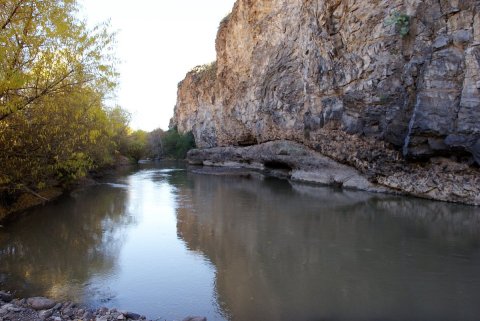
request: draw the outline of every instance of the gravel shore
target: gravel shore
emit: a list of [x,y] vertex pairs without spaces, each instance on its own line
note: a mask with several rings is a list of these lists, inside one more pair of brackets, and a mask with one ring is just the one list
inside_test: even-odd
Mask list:
[[[47,298],[41,297],[37,297],[18,299],[13,297],[13,295],[4,291],[0,291],[0,321],[62,321],[66,320],[83,321],[107,321],[130,320],[146,320],[146,317],[139,314],[127,311],[121,311],[114,308],[110,309],[103,307],[96,309],[90,309],[84,306],[71,302],[57,302]],[[203,317],[187,317],[183,321],[208,321]]]

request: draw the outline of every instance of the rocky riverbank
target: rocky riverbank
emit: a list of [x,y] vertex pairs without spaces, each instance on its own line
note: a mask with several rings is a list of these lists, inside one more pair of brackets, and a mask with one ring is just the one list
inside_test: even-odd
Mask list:
[[41,321],[45,320],[52,321],[75,320],[93,320],[97,321],[124,320],[145,320],[145,317],[135,313],[113,309],[102,308],[94,309],[89,309],[76,304],[72,302],[56,302],[47,298],[39,297],[24,299],[14,299],[11,294],[4,292],[0,292],[0,320],[7,321]]
[[96,309],[92,309],[70,302],[56,302],[47,298],[41,297],[34,297],[26,299],[14,299],[12,295],[4,291],[0,291],[0,320],[7,321],[42,321],[85,320],[105,321],[122,320],[146,320],[145,316],[127,311],[119,311],[116,309],[109,309],[104,307]]
[[[478,170],[446,158],[436,158],[427,164],[397,163],[395,153],[379,149],[376,155],[355,152],[359,145],[355,143],[355,136],[341,142],[344,149],[338,152],[348,154],[349,158],[341,162],[331,157],[298,143],[289,141],[274,141],[246,147],[220,147],[191,150],[188,154],[189,164],[219,167],[242,168],[261,171],[274,176],[293,180],[375,192],[402,194],[434,200],[462,203],[480,206],[480,174]],[[348,146],[352,147],[351,151],[346,150]],[[353,162],[358,166],[349,166]]]
[[[103,307],[96,309],[92,309],[69,301],[63,302],[57,302],[47,298],[41,297],[36,297],[20,299],[15,299],[12,294],[4,291],[0,291],[0,321],[63,321],[67,320],[86,321],[107,321],[130,320],[146,320],[146,317],[136,313]],[[208,321],[203,317],[187,317],[183,321]]]

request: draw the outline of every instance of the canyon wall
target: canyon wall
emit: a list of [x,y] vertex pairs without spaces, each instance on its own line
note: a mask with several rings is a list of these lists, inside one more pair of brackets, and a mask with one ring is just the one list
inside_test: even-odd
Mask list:
[[[192,131],[199,148],[252,145],[275,140],[286,140],[298,142],[338,161],[380,178],[381,183],[388,185],[393,173],[400,171],[399,166],[411,166],[407,160],[426,161],[443,157],[462,165],[470,166],[480,162],[480,1],[474,0],[238,0],[231,14],[221,22],[216,41],[217,63],[192,70],[178,86],[178,99],[172,124],[183,132]],[[408,167],[404,172],[416,171]],[[478,178],[478,170],[471,176]]]

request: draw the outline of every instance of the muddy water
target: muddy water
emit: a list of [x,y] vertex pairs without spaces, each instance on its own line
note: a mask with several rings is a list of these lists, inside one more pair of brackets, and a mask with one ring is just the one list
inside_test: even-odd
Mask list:
[[476,208],[429,201],[297,184],[270,178],[198,175],[188,172],[181,165],[159,164],[107,180],[101,184],[76,192],[42,208],[36,209],[12,224],[0,229],[0,287],[15,290],[19,296],[43,295],[59,299],[69,299],[95,306],[101,305],[139,312],[153,319],[180,320],[189,315],[205,315],[210,320],[479,320],[480,313],[480,210]]

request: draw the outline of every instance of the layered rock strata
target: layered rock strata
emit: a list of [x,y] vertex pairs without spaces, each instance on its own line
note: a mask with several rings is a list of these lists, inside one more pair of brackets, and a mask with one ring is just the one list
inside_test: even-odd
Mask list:
[[272,176],[310,183],[315,183],[365,191],[411,195],[428,199],[465,203],[473,205],[480,205],[480,178],[475,172],[446,159],[439,159],[427,169],[421,165],[407,164],[397,168],[398,172],[386,177],[381,177],[338,162],[298,143],[287,141],[274,141],[246,147],[233,146],[191,150],[188,154],[189,164],[196,165],[248,169],[265,173]]
[[[365,0],[361,1],[347,0],[238,0],[231,13],[220,25],[216,41],[217,61],[212,65],[195,69],[179,84],[178,99],[172,124],[183,132],[192,131],[200,148],[252,145],[275,140],[287,140],[300,143],[341,163],[351,166],[367,176],[370,182],[409,191],[411,183],[430,179],[431,174],[444,160],[449,163],[443,171],[450,180],[459,181],[457,186],[465,185],[450,196],[439,198],[453,200],[479,198],[479,186],[469,187],[478,183],[480,158],[480,3],[476,0]],[[420,165],[411,165],[411,161],[422,161]],[[470,191],[464,196],[463,189]]]

